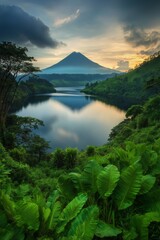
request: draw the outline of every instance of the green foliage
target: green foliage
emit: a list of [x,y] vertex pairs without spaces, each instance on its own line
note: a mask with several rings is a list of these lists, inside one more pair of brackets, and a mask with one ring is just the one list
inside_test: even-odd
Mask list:
[[98,206],[89,206],[81,211],[81,212],[72,223],[67,238],[69,240],[71,236],[73,239],[82,240],[89,240],[93,239],[97,227],[99,211],[97,207]]
[[24,202],[17,204],[15,210],[16,211],[15,218],[16,222],[18,227],[25,226],[29,230],[34,230],[34,231],[38,230],[39,226],[39,214],[38,205],[34,203],[30,202]]
[[113,165],[108,165],[108,166],[104,168],[105,169],[101,171],[97,178],[97,184],[98,190],[101,196],[106,198],[110,196],[113,192],[116,186],[120,176],[120,174],[117,167]]
[[10,156],[15,160],[19,162],[23,162],[23,163],[27,162],[27,152],[25,148],[23,147],[17,147],[19,148],[14,148],[11,150],[10,151]]
[[[76,149],[68,148],[64,150],[60,149],[56,149],[52,154],[46,153],[48,145],[44,140],[37,136],[33,135],[32,130],[38,127],[41,122],[35,119],[12,117],[8,118],[8,139],[13,139],[4,147],[0,144],[0,183],[1,187],[0,196],[0,235],[2,240],[10,240],[14,239],[21,240],[27,239],[48,240],[54,239],[61,240],[88,240],[97,239],[152,240],[159,239],[160,233],[160,192],[159,188],[160,180],[160,126],[159,122],[160,108],[160,96],[148,100],[143,106],[134,106],[130,108],[126,114],[128,118],[112,130],[109,144],[99,147],[90,146],[85,150],[81,152]],[[140,71],[145,67],[151,64],[147,62],[135,71]],[[119,90],[122,92],[128,88],[126,84]],[[134,71],[131,70],[130,77],[134,75]],[[126,76],[126,82],[130,81],[128,76]],[[157,57],[152,61],[159,61]],[[96,83],[94,87],[100,85]]]
[[86,93],[97,95],[101,97],[106,98],[108,103],[109,102],[117,106],[121,107],[122,109],[126,109],[132,105],[144,103],[149,97],[154,96],[159,93],[158,91],[160,90],[156,85],[156,83],[154,88],[147,88],[146,90],[146,84],[152,80],[153,79],[155,83],[157,78],[158,80],[160,76],[159,68],[160,70],[160,56],[159,52],[157,53],[152,56],[142,64],[135,69],[125,74],[110,78],[104,81],[102,81],[95,85],[91,84],[84,89],[83,91]]
[[65,164],[65,153],[62,149],[58,148],[54,151],[53,156],[54,167],[59,168],[63,168]]
[[80,212],[87,200],[87,196],[84,194],[80,194],[80,195],[74,198],[63,210],[59,217],[60,222],[59,225],[58,229],[58,233],[61,233],[64,229],[67,223],[71,221],[72,219],[76,217],[79,212]]
[[86,149],[86,153],[88,156],[92,156],[95,155],[95,147],[93,146],[88,146]]
[[141,113],[142,113],[143,109],[144,108],[140,105],[133,105],[127,110],[126,114],[126,118],[131,117],[133,119],[138,115]]
[[119,229],[113,226],[114,225],[106,224],[105,222],[101,221],[99,221],[97,227],[96,232],[96,236],[100,237],[98,238],[111,237],[116,237],[121,233],[121,229]]
[[116,203],[118,207],[119,210],[125,209],[132,205],[134,200],[136,197],[136,196],[140,190],[142,181],[142,172],[141,168],[139,164],[135,163],[126,168],[126,169],[122,171],[119,183],[118,182],[117,188],[115,193],[116,197]]
[[[4,42],[0,43],[0,114],[0,131],[2,135],[5,128],[5,126],[6,118],[9,112],[10,108],[12,104],[17,91],[18,86],[21,80],[24,76],[29,74],[38,70],[38,68],[35,68],[32,63],[34,60],[34,58],[27,55],[27,48],[23,47],[19,47],[14,44],[10,42]],[[17,80],[17,76],[21,73],[23,73],[19,79],[20,80]],[[1,141],[5,142],[5,138],[1,136]]]
[[71,169],[75,167],[76,167],[76,166],[78,162],[78,149],[76,148],[67,148],[64,150],[63,150],[59,148],[57,148],[52,155],[53,163],[53,164],[56,168],[60,168]]
[[52,84],[48,81],[44,79],[36,77],[29,77],[29,78],[26,82],[22,82],[22,83],[20,87],[23,88],[23,85],[27,86],[30,92],[30,95],[36,94],[47,93],[52,93],[56,92],[55,88],[54,88],[53,84]]
[[154,176],[150,175],[146,175],[142,177],[142,182],[140,192],[140,194],[143,194],[149,192],[154,185],[156,180],[156,178]]

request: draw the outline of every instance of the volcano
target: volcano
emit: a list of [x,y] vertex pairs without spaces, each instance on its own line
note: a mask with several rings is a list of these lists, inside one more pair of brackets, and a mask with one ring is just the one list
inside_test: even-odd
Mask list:
[[56,64],[42,70],[41,73],[42,74],[106,74],[119,73],[121,72],[108,68],[104,67],[92,61],[85,56],[79,52],[72,52],[72,53]]

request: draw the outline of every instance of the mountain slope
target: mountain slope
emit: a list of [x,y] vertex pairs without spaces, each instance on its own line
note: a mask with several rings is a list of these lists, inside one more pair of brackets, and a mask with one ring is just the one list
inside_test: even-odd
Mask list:
[[133,104],[135,104],[143,102],[151,96],[155,95],[157,93],[158,89],[146,89],[147,83],[149,81],[153,79],[159,79],[160,77],[160,53],[159,55],[158,53],[153,56],[152,56],[147,60],[142,63],[139,67],[125,74],[111,78],[99,83],[100,84],[90,84],[90,86],[85,89],[84,88],[84,92],[104,97],[110,102],[112,103],[114,99],[114,104],[118,104],[120,106],[121,103],[121,107],[126,108],[132,105]]
[[82,54],[78,52],[73,52],[65,58],[56,64],[42,70],[41,74],[51,74],[55,73],[60,74],[105,74],[118,73],[120,72],[112,69],[106,68],[92,61],[86,57]]

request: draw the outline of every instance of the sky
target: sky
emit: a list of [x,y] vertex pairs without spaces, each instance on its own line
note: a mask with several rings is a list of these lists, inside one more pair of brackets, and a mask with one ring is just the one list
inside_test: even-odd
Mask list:
[[80,52],[93,61],[98,63],[103,66],[122,71],[126,71],[131,68],[133,68],[150,55],[160,50],[160,0],[29,0],[25,1],[21,0],[0,0],[0,41],[11,41],[21,46],[26,46],[29,50],[28,55],[32,56],[37,60],[35,65],[42,69],[58,62],[74,51]]

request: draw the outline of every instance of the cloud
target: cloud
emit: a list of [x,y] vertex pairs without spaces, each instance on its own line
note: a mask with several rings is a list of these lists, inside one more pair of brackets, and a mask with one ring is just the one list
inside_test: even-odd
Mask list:
[[130,26],[127,26],[125,29],[126,34],[125,39],[135,47],[141,46],[150,47],[157,45],[160,41],[160,32],[156,31],[154,31],[146,32],[145,30],[138,28]]
[[129,61],[121,60],[117,62],[117,66],[116,70],[122,71],[126,71],[129,70]]
[[160,1],[158,0],[129,0],[131,1],[125,0],[115,0],[117,1],[118,11],[118,16],[119,18],[124,31],[125,36],[125,40],[133,47],[140,47],[145,49],[139,53],[144,54],[146,54],[153,53],[159,49],[160,39],[160,33],[159,28],[160,16],[159,12],[160,6]]
[[160,44],[155,47],[151,48],[150,48],[146,50],[142,50],[140,53],[143,55],[152,55],[157,52],[160,52]]
[[15,6],[10,6],[0,5],[0,41],[12,41],[19,44],[26,44],[30,43],[37,46],[38,47],[42,48],[47,47],[55,48],[62,43],[52,39],[48,26],[45,25],[41,20],[30,15],[19,7]]
[[158,0],[129,0],[131,1],[125,0],[115,0],[117,8],[118,8],[118,14],[121,18],[122,22],[126,24],[125,25],[131,25],[137,26],[141,28],[151,28],[156,25],[158,26],[159,24],[160,16],[159,12],[160,6],[160,1]]
[[56,27],[60,27],[61,26],[69,23],[72,22],[78,18],[80,14],[80,10],[78,8],[77,11],[73,14],[69,16],[64,18],[58,19],[54,22],[54,26]]

